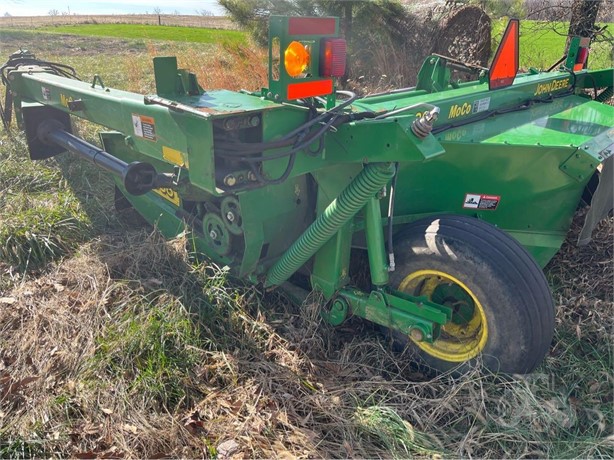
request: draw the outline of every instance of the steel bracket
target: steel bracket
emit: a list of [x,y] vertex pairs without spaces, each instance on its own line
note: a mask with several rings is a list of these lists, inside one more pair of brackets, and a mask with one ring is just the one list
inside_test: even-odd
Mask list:
[[614,154],[614,127],[587,141],[581,145],[561,164],[560,169],[575,180],[582,181],[593,174],[597,165],[605,160]]
[[375,323],[403,333],[418,341],[423,341],[431,343],[439,337],[441,326],[451,321],[453,310],[449,307],[431,302],[424,297],[417,297],[394,290],[375,290],[368,294],[356,289],[345,289],[340,291],[339,296],[347,301],[351,313]]

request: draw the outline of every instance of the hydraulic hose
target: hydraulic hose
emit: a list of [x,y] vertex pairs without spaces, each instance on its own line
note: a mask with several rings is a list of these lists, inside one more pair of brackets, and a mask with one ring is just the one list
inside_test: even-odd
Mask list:
[[284,254],[271,268],[268,272],[265,285],[267,287],[280,284],[286,280],[311,258],[326,242],[362,208],[370,198],[389,182],[396,172],[392,163],[374,163],[367,165],[341,193],[290,247]]

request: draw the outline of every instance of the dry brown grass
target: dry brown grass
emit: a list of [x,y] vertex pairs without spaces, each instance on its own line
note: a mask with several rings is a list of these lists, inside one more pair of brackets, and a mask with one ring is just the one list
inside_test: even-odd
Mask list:
[[[607,457],[612,455],[611,422],[611,359],[607,357],[583,379],[568,331],[591,342],[608,338],[612,301],[612,220],[601,225],[591,250],[566,245],[550,271],[561,286],[557,292],[559,337],[540,375],[505,379],[476,372],[457,380],[445,375],[433,379],[411,365],[411,352],[395,356],[380,335],[361,322],[350,322],[335,330],[319,323],[317,298],[298,308],[276,294],[264,294],[253,287],[228,284],[224,270],[189,259],[184,239],[166,243],[155,233],[136,231],[123,236],[104,237],[85,245],[75,257],[66,260],[46,275],[21,282],[2,294],[0,313],[1,350],[0,359],[0,435],[4,454],[64,457],[250,457],[339,457],[364,458],[421,456],[524,457]],[[147,368],[148,350],[163,342],[164,372],[143,378],[158,361]],[[151,327],[160,313],[164,315],[165,328]],[[561,355],[561,346],[575,357]],[[139,336],[144,329],[151,337]]]
[[188,49],[177,54],[178,63],[181,67],[189,69],[197,75],[198,80],[202,87],[208,90],[223,89],[238,91],[242,89],[251,90],[257,90],[268,85],[268,51],[252,44],[248,45],[225,43],[216,46],[205,53],[194,49]]

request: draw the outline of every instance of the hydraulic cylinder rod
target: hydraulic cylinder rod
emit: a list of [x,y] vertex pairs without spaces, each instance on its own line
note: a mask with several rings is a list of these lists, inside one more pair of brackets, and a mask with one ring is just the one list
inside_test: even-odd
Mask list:
[[37,133],[39,139],[46,144],[55,144],[91,162],[97,166],[121,178],[126,191],[133,195],[141,195],[157,188],[173,188],[173,176],[169,174],[158,174],[151,163],[139,162],[133,162],[129,164],[101,149],[75,136],[60,128],[51,120],[40,124]]

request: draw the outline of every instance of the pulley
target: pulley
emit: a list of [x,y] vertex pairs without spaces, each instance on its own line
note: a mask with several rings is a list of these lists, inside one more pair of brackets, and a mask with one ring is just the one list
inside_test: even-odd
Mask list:
[[206,213],[203,219],[203,232],[208,243],[215,251],[218,254],[222,256],[230,254],[231,249],[231,243],[230,234],[223,221],[219,215],[212,213]]
[[221,213],[222,219],[227,229],[234,235],[239,235],[243,234],[243,225],[240,206],[238,199],[232,196],[228,196],[221,201]]

